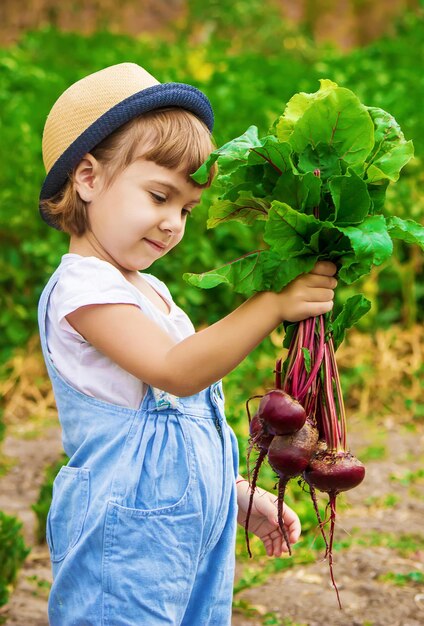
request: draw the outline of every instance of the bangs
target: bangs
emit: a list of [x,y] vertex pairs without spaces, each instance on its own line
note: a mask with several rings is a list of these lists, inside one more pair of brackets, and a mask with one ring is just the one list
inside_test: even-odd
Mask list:
[[91,151],[94,157],[100,161],[108,171],[108,179],[105,186],[111,185],[117,175],[129,166],[139,157],[152,161],[161,166],[181,172],[190,183],[199,188],[205,188],[210,186],[216,172],[216,165],[212,166],[207,182],[201,185],[189,178],[204,162],[215,148],[209,131],[205,124],[193,114],[181,108],[169,107],[148,112],[128,122],[106,138]]
[[204,162],[215,148],[207,127],[194,115],[182,109],[170,108],[155,111],[143,116],[143,122],[141,130],[143,135],[140,140],[146,147],[142,147],[140,156],[147,160],[153,161],[158,165],[181,172],[189,182],[199,187],[210,186],[214,173],[212,172],[206,185],[198,185],[190,177]]

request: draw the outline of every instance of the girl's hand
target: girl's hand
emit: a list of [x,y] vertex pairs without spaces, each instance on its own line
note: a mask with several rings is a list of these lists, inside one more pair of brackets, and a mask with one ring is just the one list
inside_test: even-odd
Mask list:
[[324,314],[330,311],[333,306],[334,290],[337,285],[337,281],[334,277],[337,270],[336,265],[328,261],[318,261],[310,273],[299,276],[285,287],[280,293],[276,294],[276,304],[278,308],[278,313],[282,321],[297,322],[307,318]]
[[[272,494],[258,487],[255,490],[251,515],[249,521],[249,531],[253,533],[262,540],[268,556],[280,557],[285,552],[289,552],[278,525],[277,512],[277,498]],[[297,515],[291,508],[284,504],[283,511],[283,516],[289,540],[291,544],[296,543],[300,537],[301,527],[300,521]],[[244,480],[237,484],[238,504],[238,515],[237,519],[238,523],[245,527],[246,516],[250,495],[250,487],[248,482]]]

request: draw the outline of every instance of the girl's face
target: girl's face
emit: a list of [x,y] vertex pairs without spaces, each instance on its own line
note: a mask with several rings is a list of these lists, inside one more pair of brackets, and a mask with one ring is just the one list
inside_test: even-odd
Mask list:
[[96,255],[112,263],[122,270],[133,271],[146,269],[155,261],[166,254],[180,242],[184,233],[187,217],[199,202],[202,190],[190,183],[181,172],[163,167],[140,157],[119,174],[109,188],[103,190],[101,185],[88,204],[88,212],[91,229],[84,235],[95,247]]

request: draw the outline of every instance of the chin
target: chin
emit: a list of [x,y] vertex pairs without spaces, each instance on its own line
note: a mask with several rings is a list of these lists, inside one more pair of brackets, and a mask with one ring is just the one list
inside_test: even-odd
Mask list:
[[143,271],[147,269],[152,265],[154,261],[150,260],[142,260],[144,261],[140,261],[138,264],[131,268],[132,271]]
[[122,259],[118,261],[120,270],[126,273],[141,271],[149,267],[153,262],[145,259],[141,260],[134,260]]

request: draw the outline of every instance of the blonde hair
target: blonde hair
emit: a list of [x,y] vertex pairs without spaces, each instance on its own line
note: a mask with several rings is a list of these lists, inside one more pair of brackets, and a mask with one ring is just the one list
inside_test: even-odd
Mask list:
[[[212,168],[208,181],[203,185],[196,184],[190,177],[200,166],[215,147],[209,131],[204,123],[193,114],[183,108],[169,107],[147,112],[131,120],[115,131],[90,151],[106,170],[106,188],[110,187],[118,175],[140,156],[161,166],[181,171],[188,181],[201,188],[210,186],[216,170]],[[86,202],[81,199],[75,188],[74,180],[77,165],[69,175],[68,180],[60,191],[53,197],[42,201],[42,208],[56,227],[70,234],[81,236],[89,226]],[[137,149],[142,146],[141,154]]]

